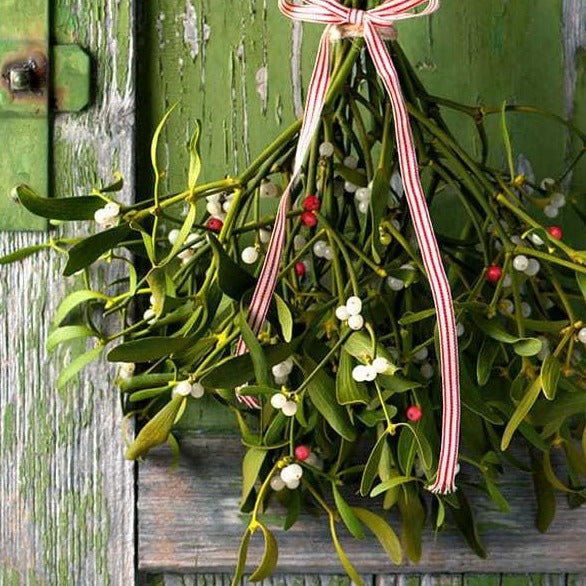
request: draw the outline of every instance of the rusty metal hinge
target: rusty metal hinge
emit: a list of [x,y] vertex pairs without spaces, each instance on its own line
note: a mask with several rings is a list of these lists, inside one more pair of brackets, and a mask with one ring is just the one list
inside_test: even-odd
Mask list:
[[35,217],[15,203],[12,198],[13,187],[21,183],[27,183],[41,194],[48,196],[50,191],[51,143],[51,118],[53,112],[74,112],[82,110],[90,101],[90,56],[77,45],[50,45],[49,0],[0,0],[0,149],[0,230],[45,230],[47,225],[45,221]]

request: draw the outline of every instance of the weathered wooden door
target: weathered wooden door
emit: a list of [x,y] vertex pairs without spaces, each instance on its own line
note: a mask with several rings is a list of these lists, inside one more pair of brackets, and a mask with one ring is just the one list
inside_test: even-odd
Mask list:
[[[167,472],[165,463],[141,465],[137,487],[134,465],[124,462],[119,400],[108,369],[103,363],[83,373],[76,388],[60,394],[54,390],[55,376],[66,356],[47,357],[44,344],[51,315],[65,291],[58,281],[59,263],[48,255],[30,259],[17,267],[3,268],[0,277],[2,308],[0,356],[0,584],[97,585],[129,585],[138,579],[138,570],[168,584],[196,583],[195,577],[162,577],[163,572],[189,574],[231,564],[220,548],[215,565],[194,556],[191,544],[199,542],[197,518],[211,511],[181,511],[189,522],[176,527],[163,497],[173,491],[165,481]],[[53,39],[63,43],[74,42],[86,47],[93,57],[96,75],[93,105],[81,115],[56,117],[53,139],[53,195],[80,194],[101,179],[107,181],[116,169],[124,172],[127,198],[139,196],[149,185],[148,145],[156,123],[174,102],[180,103],[163,136],[168,159],[167,188],[173,191],[184,179],[188,162],[186,144],[195,119],[202,119],[204,175],[210,177],[234,172],[258,152],[265,141],[300,114],[320,27],[292,26],[279,15],[275,0],[61,0],[51,3]],[[472,103],[500,104],[504,100],[535,103],[570,117],[586,127],[586,0],[444,0],[444,8],[431,20],[400,26],[401,40],[431,91]],[[515,121],[512,128],[516,152],[531,162],[537,176],[556,170],[566,155],[568,137],[546,125]],[[213,438],[226,431],[226,423],[203,407],[185,419],[184,432],[203,431]],[[0,254],[42,239],[42,234],[7,233],[0,235]],[[316,574],[336,571],[336,566],[325,558],[322,566],[311,568]],[[576,188],[585,189],[586,175],[573,177]],[[459,126],[463,140],[473,141],[471,131]],[[178,536],[178,543],[159,540],[170,533]],[[184,468],[176,478],[187,478],[193,473]],[[431,569],[442,572],[441,555]],[[460,574],[442,580],[460,584]],[[501,578],[492,575],[485,584],[498,584]],[[564,566],[540,569],[560,573]],[[571,234],[585,248],[582,234]],[[287,571],[295,570],[293,553]],[[565,583],[565,576],[556,576],[555,583]],[[222,583],[222,576],[205,580]],[[225,470],[225,474],[235,476],[238,470]],[[380,576],[380,585],[392,581]],[[135,518],[138,491],[138,526]]]

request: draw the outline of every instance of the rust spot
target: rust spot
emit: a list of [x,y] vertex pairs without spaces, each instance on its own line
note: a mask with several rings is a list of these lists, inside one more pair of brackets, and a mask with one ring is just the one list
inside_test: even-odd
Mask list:
[[7,55],[0,65],[0,83],[2,87],[15,101],[42,104],[46,95],[48,80],[48,60],[43,51],[37,46],[32,45],[12,54]]

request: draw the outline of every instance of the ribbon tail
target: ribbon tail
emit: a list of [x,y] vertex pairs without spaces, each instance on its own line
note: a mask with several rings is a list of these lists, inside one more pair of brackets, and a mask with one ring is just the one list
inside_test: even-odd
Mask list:
[[431,492],[445,494],[455,490],[455,480],[458,455],[460,416],[460,402],[458,344],[453,303],[449,283],[442,261],[419,175],[417,158],[407,108],[402,94],[399,77],[384,42],[372,24],[364,23],[364,37],[374,63],[390,97],[393,111],[400,167],[406,195],[423,261],[430,284],[436,312],[440,343],[443,408],[442,438],[436,482],[428,488]]
[[[303,123],[296,152],[293,175],[281,199],[277,213],[271,237],[263,265],[251,302],[247,318],[248,323],[255,335],[260,331],[266,318],[277,282],[278,274],[286,237],[286,218],[289,207],[291,190],[298,176],[310,148],[311,142],[319,125],[320,119],[330,82],[329,63],[330,58],[329,41],[329,26],[322,36],[315,66],[309,88]],[[239,395],[238,400],[255,409],[260,406],[257,398]],[[247,348],[242,338],[239,338],[236,354],[241,355],[247,352]]]

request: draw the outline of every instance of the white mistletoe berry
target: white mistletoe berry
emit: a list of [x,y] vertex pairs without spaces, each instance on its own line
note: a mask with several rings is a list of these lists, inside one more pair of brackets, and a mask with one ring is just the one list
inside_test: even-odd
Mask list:
[[358,211],[363,214],[367,214],[370,208],[370,202],[366,201],[363,201],[358,204]]
[[326,246],[323,253],[323,258],[325,258],[327,260],[332,260],[334,257],[334,253],[333,249],[329,246]]
[[432,365],[430,363],[426,363],[421,366],[420,371],[423,378],[428,379],[428,380],[432,378],[434,374],[434,370]]
[[383,357],[377,357],[372,361],[372,366],[378,374],[383,374],[389,369],[390,365],[389,361]]
[[294,490],[298,488],[300,484],[300,480],[291,480],[290,482],[286,483],[286,487],[290,490]]
[[274,378],[275,382],[278,386],[282,386],[287,384],[288,380],[288,375],[284,375],[282,376],[275,376]]
[[521,302],[521,313],[524,318],[529,318],[532,312],[532,309],[529,303],[525,302]]
[[258,250],[254,246],[250,246],[243,249],[241,255],[242,261],[246,264],[254,264],[258,260],[259,254]]
[[536,276],[539,272],[541,268],[540,262],[535,259],[531,258],[532,259],[528,259],[528,265],[524,272],[525,272],[525,274],[531,277]]
[[300,250],[306,246],[307,242],[306,238],[303,235],[299,234],[294,237],[293,244],[293,246],[295,251],[299,251]]
[[133,363],[123,362],[119,364],[119,377],[122,379],[127,379],[132,377],[135,371],[136,365]]
[[375,367],[371,364],[365,366],[364,374],[366,382],[370,382],[375,380],[377,376],[377,371]]
[[371,200],[372,194],[371,190],[367,187],[363,187],[356,190],[354,197],[355,197],[356,201],[369,203]]
[[285,395],[281,393],[277,393],[273,395],[272,394],[270,401],[271,405],[276,409],[281,410],[287,401],[287,399]]
[[523,272],[528,268],[529,264],[528,258],[523,255],[519,255],[514,258],[513,263],[513,267],[518,271]]
[[353,170],[357,169],[358,165],[358,159],[352,155],[348,155],[350,156],[345,157],[343,161],[344,166],[348,168]]
[[346,321],[349,319],[350,315],[348,311],[346,306],[340,306],[336,308],[335,313],[336,317],[341,321]]
[[513,280],[511,275],[510,274],[506,274],[503,278],[502,285],[503,283],[503,287],[507,288],[512,286]]
[[346,307],[348,312],[350,316],[354,316],[359,315],[362,311],[362,300],[356,296],[352,296],[347,299],[346,303]]
[[360,315],[351,315],[348,319],[348,325],[352,330],[357,331],[363,328],[364,324],[364,318]]
[[267,181],[262,183],[260,187],[259,192],[261,198],[276,198],[279,194],[279,189],[278,185],[271,181]]
[[286,484],[290,483],[294,481],[298,481],[302,478],[303,474],[303,468],[298,464],[294,463],[287,466],[282,469],[280,473],[281,478]]
[[320,258],[324,257],[326,248],[327,248],[327,244],[325,241],[319,240],[314,244],[313,249],[313,251],[316,256]]
[[142,318],[150,324],[154,323],[156,320],[156,312],[151,308],[150,308],[145,311]]
[[260,242],[265,244],[269,242],[271,237],[272,232],[270,230],[266,229],[260,229],[259,232],[259,238]]
[[552,195],[550,201],[550,205],[551,205],[556,208],[563,208],[566,204],[566,198],[564,194],[557,192]]
[[174,229],[169,232],[168,237],[168,241],[169,241],[171,245],[173,245],[178,241],[180,234],[180,230],[178,229]]
[[361,364],[360,364],[353,368],[352,373],[352,378],[357,382],[362,382],[366,381],[366,366]]
[[460,337],[464,335],[465,331],[465,325],[460,322],[458,322],[456,328],[457,336]]
[[208,203],[220,203],[222,199],[223,195],[222,193],[216,193],[205,197]]
[[104,208],[103,208],[110,219],[114,219],[118,217],[120,213],[120,207],[117,203],[113,202],[108,202],[110,203],[106,204]]
[[586,344],[586,327],[584,327],[580,329],[578,333],[578,337],[579,341],[583,344]]
[[554,179],[550,177],[546,177],[548,178],[545,178],[541,181],[540,186],[542,190],[548,190],[554,187],[555,183]]
[[418,362],[422,362],[426,360],[427,359],[429,355],[429,351],[427,347],[423,347],[415,353],[413,357],[414,361]]
[[296,402],[291,400],[287,400],[283,406],[282,408],[282,412],[285,416],[289,417],[293,417],[297,413],[298,407],[297,403]]
[[549,204],[549,205],[545,206],[544,210],[543,210],[545,215],[549,218],[554,218],[558,216],[559,214],[559,209],[553,205]]
[[286,485],[285,483],[280,476],[281,475],[276,475],[271,478],[270,482],[270,486],[273,491],[278,492],[284,489]]
[[213,217],[218,217],[222,215],[223,214],[223,210],[222,205],[220,202],[208,202],[206,205],[206,211]]
[[279,363],[272,366],[272,373],[274,377],[286,377],[289,373],[286,366],[282,363]]
[[178,383],[173,389],[173,396],[187,396],[191,394],[192,390],[192,385],[189,380],[183,380]]
[[110,215],[106,212],[105,208],[101,208],[97,210],[96,210],[94,214],[94,219],[97,224],[102,225],[106,224],[110,219]]
[[358,188],[359,187],[349,181],[346,181],[344,184],[344,188],[346,192],[351,193],[355,193]]
[[508,315],[512,315],[514,312],[514,305],[512,301],[508,299],[504,299],[501,303],[501,310],[503,314]]
[[405,288],[405,282],[401,279],[390,276],[387,279],[387,284],[391,290],[395,291],[399,291]]
[[192,384],[191,393],[190,393],[193,398],[198,399],[202,398],[205,392],[203,385],[200,385],[202,384],[197,382]]
[[294,362],[292,357],[288,357],[286,360],[281,363],[283,367],[285,372],[288,376],[292,371],[294,366]]
[[319,149],[319,153],[321,157],[327,158],[331,157],[334,153],[334,146],[331,142],[325,141],[320,144]]

